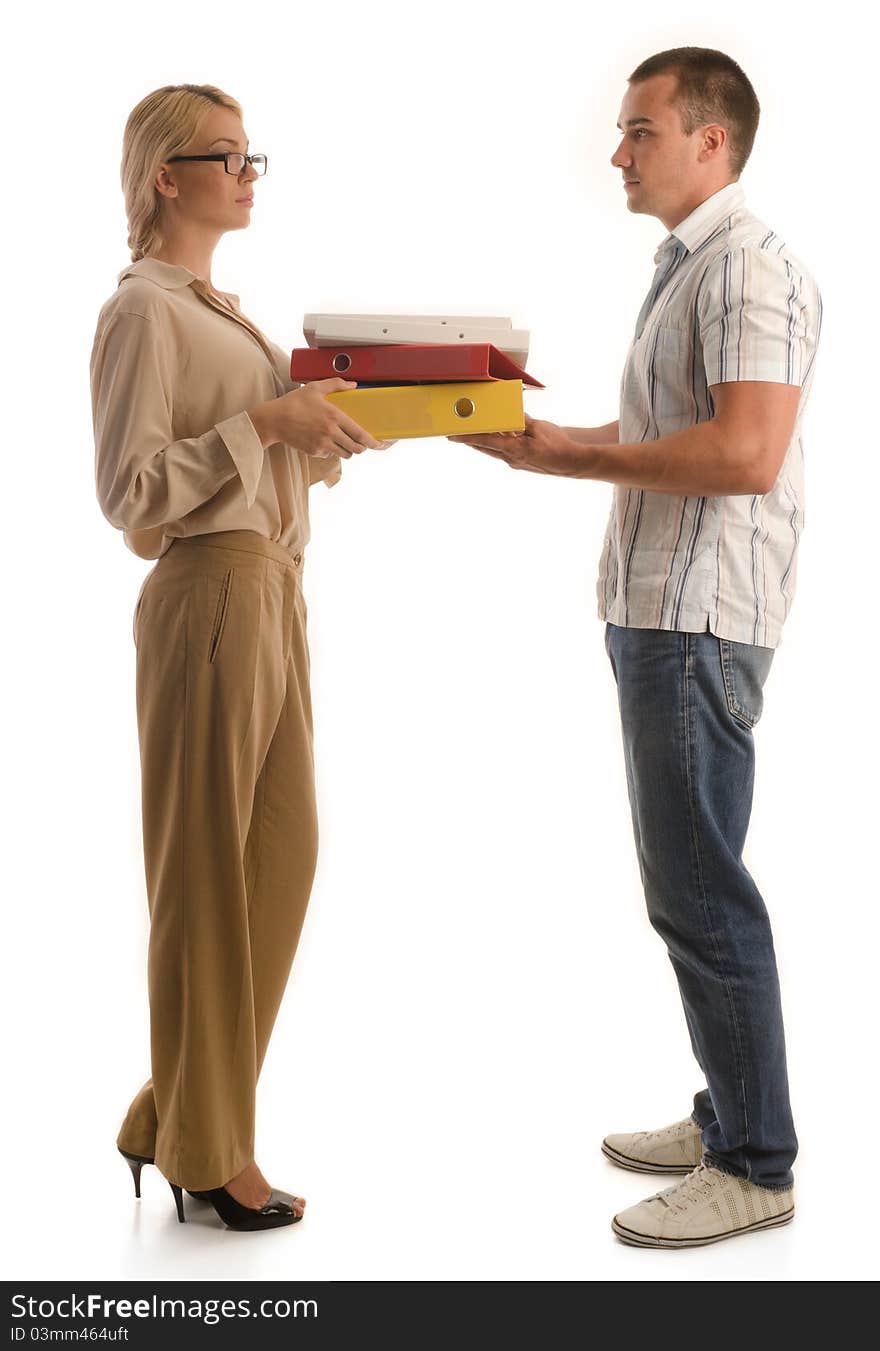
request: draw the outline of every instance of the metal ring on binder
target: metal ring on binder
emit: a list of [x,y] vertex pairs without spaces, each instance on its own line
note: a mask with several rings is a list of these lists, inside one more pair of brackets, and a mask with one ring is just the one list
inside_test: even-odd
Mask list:
[[340,372],[349,370],[352,364],[352,359],[347,353],[339,353],[333,357],[332,365],[334,370]]
[[456,415],[463,418],[469,417],[476,411],[474,401],[467,397],[461,397],[454,403],[454,411]]

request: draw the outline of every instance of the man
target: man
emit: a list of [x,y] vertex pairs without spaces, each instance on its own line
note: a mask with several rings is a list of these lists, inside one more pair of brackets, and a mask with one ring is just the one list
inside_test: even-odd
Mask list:
[[683,1178],[613,1218],[612,1229],[625,1243],[653,1247],[690,1247],[785,1223],[794,1217],[793,1163],[798,1146],[790,1107],[781,1005],[772,934],[765,905],[741,857],[751,809],[754,772],[753,728],[761,715],[764,685],[793,596],[804,500],[801,423],[813,375],[823,305],[814,280],[777,235],[747,210],[739,180],[758,126],[759,104],[748,78],[731,58],[710,49],[678,48],[654,55],[632,72],[619,116],[622,139],[610,163],[621,172],[629,211],[656,216],[670,232],[656,253],[657,273],[639,317],[621,381],[619,422],[591,429],[563,427],[529,418],[523,433],[456,438],[521,469],[615,484],[597,584],[598,608],[619,699],[626,776],[638,859],[651,924],[664,940],[676,974],[694,1055],[706,1079],[689,1117],[661,1130],[605,1137],[602,1152],[622,1168]]

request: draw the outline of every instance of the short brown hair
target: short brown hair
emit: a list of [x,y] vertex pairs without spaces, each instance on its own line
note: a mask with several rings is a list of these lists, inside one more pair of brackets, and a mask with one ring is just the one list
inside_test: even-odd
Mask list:
[[628,83],[640,83],[656,75],[671,73],[678,81],[671,102],[678,107],[683,134],[690,135],[700,126],[717,123],[725,127],[731,172],[738,178],[750,155],[759,120],[760,106],[752,85],[740,66],[730,57],[717,50],[695,47],[681,47],[660,52],[642,62],[628,78]]

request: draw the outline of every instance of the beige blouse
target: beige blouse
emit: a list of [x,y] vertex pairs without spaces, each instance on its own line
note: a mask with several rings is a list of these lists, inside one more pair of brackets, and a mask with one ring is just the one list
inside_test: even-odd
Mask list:
[[331,487],[342,477],[340,457],[313,457],[280,441],[264,449],[246,410],[299,387],[289,376],[290,354],[272,342],[241,311],[237,294],[214,291],[186,267],[144,257],[119,273],[117,289],[99,311],[90,364],[97,497],[105,518],[123,532],[126,546],[141,559],[157,559],[169,548],[173,538],[232,529],[253,530],[281,544],[294,555],[302,552],[309,538],[308,487],[321,480]]

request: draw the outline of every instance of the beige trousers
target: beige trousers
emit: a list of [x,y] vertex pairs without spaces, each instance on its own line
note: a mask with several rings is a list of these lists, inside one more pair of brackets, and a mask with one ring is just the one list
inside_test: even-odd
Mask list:
[[302,557],[252,531],[226,531],[175,540],[146,577],[135,607],[136,697],[141,766],[143,840],[150,923],[148,978],[152,1075],[132,1100],[116,1140],[122,1149],[151,1158],[168,1180],[197,1191],[217,1187],[231,1179],[254,1158],[256,1084],[296,949],[313,881],[317,852],[312,719]]

